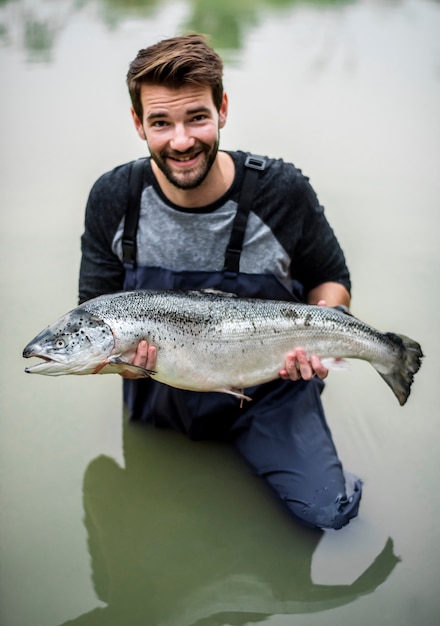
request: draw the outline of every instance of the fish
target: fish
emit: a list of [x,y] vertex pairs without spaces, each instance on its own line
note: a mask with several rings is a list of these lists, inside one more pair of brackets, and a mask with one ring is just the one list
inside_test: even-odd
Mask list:
[[[266,299],[243,298],[210,290],[196,291],[134,290],[101,295],[79,305],[40,332],[23,350],[23,358],[38,357],[42,361],[25,368],[26,372],[46,375],[128,373],[141,377],[152,377],[159,382],[181,389],[205,392],[223,392],[250,400],[244,393],[245,389],[277,379],[288,353],[299,347],[303,348],[308,356],[313,355],[336,362],[352,358],[369,362],[393,391],[401,406],[407,401],[415,375],[420,368],[423,355],[420,344],[404,335],[389,332],[383,333],[365,323],[342,308]],[[157,361],[153,371],[132,364],[138,344],[142,339],[157,347]]]

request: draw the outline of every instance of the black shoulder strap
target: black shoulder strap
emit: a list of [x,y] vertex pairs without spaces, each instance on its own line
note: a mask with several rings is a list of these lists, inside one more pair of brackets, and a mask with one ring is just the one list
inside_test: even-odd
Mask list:
[[262,157],[254,155],[248,155],[244,164],[246,168],[245,175],[236,214],[234,220],[229,243],[226,250],[225,257],[224,271],[238,273],[245,232],[249,214],[251,207],[256,186],[260,171],[264,170],[266,166],[266,160]]
[[[266,161],[263,157],[248,155],[244,164],[246,168],[244,181],[233,225],[230,240],[225,255],[224,271],[238,273],[241,254],[247,222],[259,174],[266,166]],[[140,202],[144,179],[144,170],[146,159],[142,158],[135,161],[131,164],[129,176],[129,190],[122,242],[123,263],[135,265],[137,256],[136,239],[140,210]]]
[[129,175],[127,208],[125,218],[124,230],[122,240],[122,244],[123,264],[130,264],[136,264],[136,236],[138,225],[140,210],[140,202],[143,186],[144,179],[145,157],[134,161],[131,165]]

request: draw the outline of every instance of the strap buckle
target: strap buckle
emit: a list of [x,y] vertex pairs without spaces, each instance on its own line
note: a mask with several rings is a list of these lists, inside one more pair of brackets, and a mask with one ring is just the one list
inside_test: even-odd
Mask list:
[[262,157],[254,155],[248,155],[246,158],[244,165],[249,168],[261,171],[265,169],[266,165],[266,159]]

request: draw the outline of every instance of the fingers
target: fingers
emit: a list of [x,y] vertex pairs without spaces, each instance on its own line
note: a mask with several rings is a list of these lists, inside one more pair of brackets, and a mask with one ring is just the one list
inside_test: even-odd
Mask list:
[[289,379],[296,382],[298,379],[309,380],[316,376],[321,379],[327,378],[328,373],[328,369],[323,366],[319,358],[315,355],[312,355],[309,360],[305,352],[302,348],[298,348],[293,352],[286,355],[285,368],[280,371],[280,377],[284,379]]
[[146,340],[142,340],[139,344],[136,353],[133,363],[135,365],[141,367],[145,369],[153,370],[156,363],[157,351],[155,345],[149,345]]
[[323,379],[325,379],[328,375],[329,370],[325,367],[323,365],[319,357],[315,355],[310,356],[310,361],[311,367],[315,375],[322,380]]
[[140,367],[144,367],[145,369],[147,359],[148,349],[148,343],[143,339],[138,345],[135,356],[133,361],[133,365]]
[[[149,345],[145,339],[139,342],[133,362],[134,365],[147,370],[155,370],[157,355],[157,348],[153,345]],[[145,375],[133,373],[134,372],[125,372],[122,377],[132,379],[143,378]]]
[[290,353],[286,356],[285,365],[285,369],[281,370],[280,373],[281,378],[285,379],[285,380],[289,379],[293,381],[299,380],[301,377],[301,373],[298,367],[296,356],[296,352]]

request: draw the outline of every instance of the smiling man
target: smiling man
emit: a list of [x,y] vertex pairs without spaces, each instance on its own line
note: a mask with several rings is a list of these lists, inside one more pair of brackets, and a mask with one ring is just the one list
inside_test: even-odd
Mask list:
[[[214,104],[209,86],[199,87],[185,86],[179,89],[153,85],[142,85],[140,99],[143,111],[138,113],[132,108],[133,119],[139,136],[147,141],[152,161],[153,171],[161,187],[169,195],[177,195],[177,199],[193,206],[193,199],[199,197],[201,202],[206,205],[206,195],[219,179],[227,175],[228,183],[223,190],[224,193],[232,182],[234,174],[232,161],[223,153],[218,153],[219,141],[219,129],[223,127],[226,121],[227,109],[227,98],[224,94],[219,111]],[[182,191],[195,190],[192,194],[178,192]]]
[[[227,121],[228,101],[222,82],[223,63],[201,35],[192,34],[165,40],[140,51],[129,67],[127,82],[132,103],[131,113],[138,136],[147,143],[150,156],[118,167],[102,176],[94,185],[87,204],[79,286],[80,302],[92,297],[122,289],[190,289],[215,288],[242,296],[304,301],[315,304],[350,305],[350,281],[344,255],[307,178],[298,169],[280,159],[264,158],[239,151],[219,151],[219,133]],[[320,395],[328,372],[318,358],[299,349],[287,356],[278,380],[245,391],[253,400],[242,406],[239,400],[226,394],[189,392],[161,385],[152,379],[124,380],[124,397],[131,419],[177,430],[194,439],[210,438],[229,440],[258,475],[262,476],[294,515],[306,525],[321,528],[340,528],[358,513],[362,482],[354,478],[348,486],[324,415]],[[161,347],[140,342],[134,364],[153,370]]]

